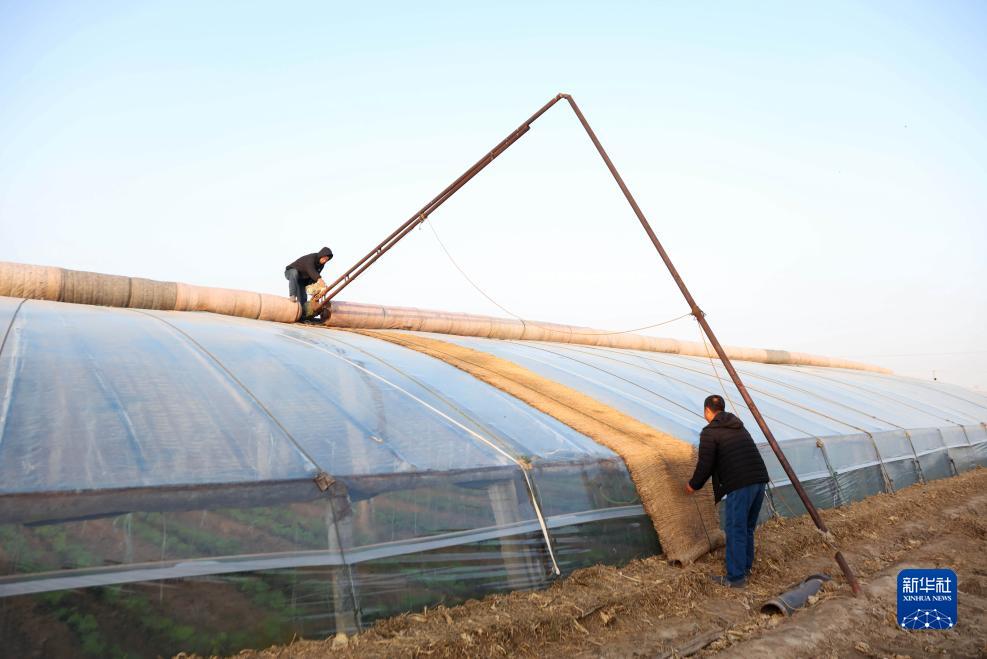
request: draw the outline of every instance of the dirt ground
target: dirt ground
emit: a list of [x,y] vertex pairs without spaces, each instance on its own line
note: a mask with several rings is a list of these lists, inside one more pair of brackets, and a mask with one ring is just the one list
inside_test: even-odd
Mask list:
[[[295,643],[259,651],[245,651],[239,657],[487,657],[492,656],[643,657],[716,656],[745,657],[987,657],[987,470],[980,468],[958,477],[910,487],[893,495],[882,495],[822,514],[860,580],[864,593],[855,599],[808,517],[768,521],[757,533],[757,559],[748,589],[741,591],[713,585],[706,575],[722,572],[723,549],[686,568],[672,567],[659,556],[633,562],[619,569],[601,566],[580,570],[542,591],[501,594],[451,608],[439,607],[382,620],[358,636]],[[959,622],[952,630],[905,632],[895,625],[896,574],[905,567],[941,567],[954,568],[959,578]],[[760,603],[810,574],[824,571],[834,577],[807,608],[788,618],[760,614]]]

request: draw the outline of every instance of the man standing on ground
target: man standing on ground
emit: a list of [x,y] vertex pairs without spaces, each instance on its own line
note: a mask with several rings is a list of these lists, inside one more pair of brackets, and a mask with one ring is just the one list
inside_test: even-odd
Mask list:
[[321,273],[325,265],[334,255],[328,247],[323,247],[316,253],[307,254],[297,259],[285,268],[285,277],[288,281],[289,287],[289,295],[292,301],[298,301],[304,310],[307,299],[305,287],[316,282],[325,288],[325,283],[321,277]]
[[701,431],[697,465],[691,480],[685,486],[687,494],[701,489],[712,475],[715,503],[725,497],[726,573],[725,577],[711,576],[718,583],[736,588],[744,588],[754,560],[754,533],[764,495],[764,486],[769,480],[765,464],[751,436],[739,418],[725,411],[724,398],[712,394],[704,400],[704,415],[708,425]]

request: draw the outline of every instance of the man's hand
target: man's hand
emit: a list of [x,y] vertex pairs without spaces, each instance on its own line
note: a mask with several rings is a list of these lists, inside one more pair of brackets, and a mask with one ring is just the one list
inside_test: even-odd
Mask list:
[[688,482],[685,485],[685,490],[686,494],[691,494],[695,492],[697,490],[694,490]]
[[317,283],[320,287],[325,288],[327,287],[323,279],[321,277],[317,282]]

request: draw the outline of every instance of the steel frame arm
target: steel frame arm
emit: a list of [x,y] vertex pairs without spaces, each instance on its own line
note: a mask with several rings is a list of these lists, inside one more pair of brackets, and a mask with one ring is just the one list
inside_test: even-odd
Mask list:
[[529,130],[531,124],[565,96],[560,93],[543,106],[445,189],[407,220],[372,250],[328,286],[326,290],[313,299],[312,308],[313,313],[318,312],[378,259],[415,228],[426,220],[429,215]]
[[[532,123],[559,101],[565,99],[573,110],[641,224],[693,313],[765,437],[814,523],[828,544],[834,545],[835,541],[784,454],[765,420],[707,321],[704,313],[698,306],[630,191],[573,98],[567,94],[558,94],[529,118],[439,194],[336,280],[314,301],[313,310],[320,310],[357,277],[412,230],[426,220],[429,215],[529,130]],[[856,597],[860,592],[860,587],[854,574],[841,552],[836,550],[835,559]]]

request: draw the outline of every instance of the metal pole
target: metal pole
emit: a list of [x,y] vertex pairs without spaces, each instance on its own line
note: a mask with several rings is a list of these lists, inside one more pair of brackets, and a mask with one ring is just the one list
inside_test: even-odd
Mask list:
[[[529,130],[531,124],[561,99],[566,99],[607,166],[690,307],[691,312],[706,335],[756,421],[817,528],[821,531],[826,542],[836,544],[832,536],[806,492],[742,381],[685,284],[629,190],[592,129],[572,97],[567,94],[558,94],[445,189],[342,275],[324,292],[313,301],[313,310],[318,311],[412,230],[424,221],[430,214]],[[856,597],[860,592],[860,587],[854,574],[840,551],[836,551],[835,558]]]
[[317,313],[357,277],[412,230],[421,223],[444,202],[529,130],[531,124],[561,99],[563,95],[559,93],[526,120],[514,131],[500,142],[488,153],[448,186],[437,196],[429,202],[338,278],[321,294],[313,299],[312,311]]
[[[709,339],[722,363],[752,414],[813,521],[828,541],[832,543],[832,536],[806,492],[745,386],[705,318],[705,314],[700,309],[658,239],[646,218],[589,124],[571,96],[563,94],[573,110],[613,176],[690,307],[692,313]],[[835,558],[856,597],[860,592],[860,587],[854,574],[840,551],[836,551]]]

